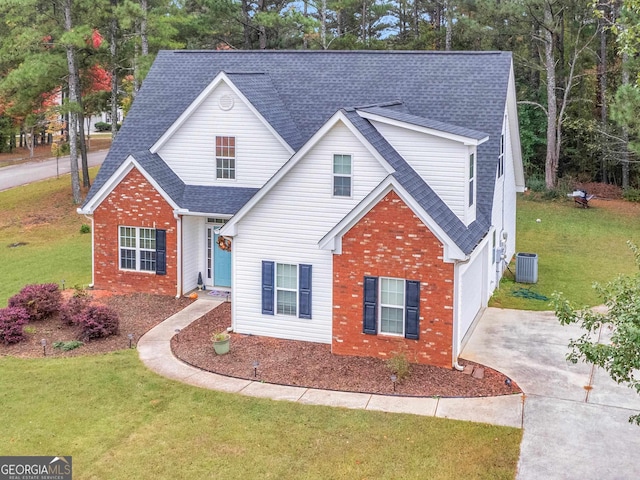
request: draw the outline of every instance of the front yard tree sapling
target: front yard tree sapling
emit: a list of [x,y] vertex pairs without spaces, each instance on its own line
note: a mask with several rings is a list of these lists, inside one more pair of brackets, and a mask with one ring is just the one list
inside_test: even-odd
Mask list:
[[[586,331],[580,338],[571,340],[569,344],[571,350],[567,357],[569,361],[576,363],[580,360],[593,364],[605,370],[617,383],[626,385],[640,394],[640,381],[637,377],[637,373],[640,369],[640,271],[634,275],[621,275],[604,285],[595,282],[594,289],[607,308],[607,313],[599,313],[586,307],[580,310],[575,309],[560,293],[554,293],[553,298],[555,314],[563,325],[577,324]],[[634,255],[636,264],[640,270],[640,251],[637,246],[631,242],[627,242]],[[629,422],[640,425],[640,414],[630,416]],[[601,344],[601,332],[606,338],[611,331],[609,340]]]

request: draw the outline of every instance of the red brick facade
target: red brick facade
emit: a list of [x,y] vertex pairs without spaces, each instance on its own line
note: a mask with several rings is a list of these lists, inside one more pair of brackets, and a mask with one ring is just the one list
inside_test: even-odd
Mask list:
[[[94,278],[95,288],[123,292],[139,292],[175,295],[177,291],[177,227],[172,208],[135,167],[113,190],[94,212]],[[166,229],[166,257],[167,271],[166,275],[157,275],[151,272],[128,271],[119,269],[119,226]]]
[[[334,280],[333,291],[333,329],[332,352],[336,354],[390,358],[396,353],[404,353],[410,362],[452,367],[454,264],[443,262],[443,245],[400,198],[392,190],[342,237],[342,253],[333,257]],[[419,340],[413,340],[382,334],[372,335],[363,333],[363,280],[365,276],[401,278],[420,281],[420,309]]]

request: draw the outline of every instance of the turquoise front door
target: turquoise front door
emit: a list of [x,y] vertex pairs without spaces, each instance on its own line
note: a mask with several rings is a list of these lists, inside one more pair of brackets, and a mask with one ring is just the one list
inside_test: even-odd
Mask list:
[[231,287],[231,251],[221,249],[218,243],[219,234],[216,229],[213,236],[213,244],[211,247],[214,253],[213,258],[213,285],[221,287]]

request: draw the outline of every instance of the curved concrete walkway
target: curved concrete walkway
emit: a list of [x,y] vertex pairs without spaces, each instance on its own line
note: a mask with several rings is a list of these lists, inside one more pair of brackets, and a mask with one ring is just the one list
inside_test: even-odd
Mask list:
[[250,396],[297,402],[307,404],[370,410],[431,416],[487,423],[520,428],[522,426],[523,396],[517,395],[476,398],[420,398],[331,391],[309,388],[278,385],[228,377],[204,371],[186,364],[175,357],[170,349],[170,340],[177,332],[216,307],[223,302],[207,299],[200,299],[166,320],[148,332],[138,341],[137,348],[141,359],[148,368],[165,377],[198,387]]

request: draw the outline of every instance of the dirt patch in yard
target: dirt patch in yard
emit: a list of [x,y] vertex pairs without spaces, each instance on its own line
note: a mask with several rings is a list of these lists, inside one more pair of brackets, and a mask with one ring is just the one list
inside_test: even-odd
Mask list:
[[[172,339],[172,348],[176,357],[199,368],[229,376],[272,383],[333,390],[382,394],[394,394],[394,387],[390,377],[391,373],[384,360],[366,357],[340,356],[331,354],[330,345],[231,333],[231,351],[225,355],[215,355],[210,337],[215,333],[223,331],[230,325],[230,303],[224,303],[187,327]],[[480,379],[451,369],[412,364],[407,380],[396,383],[395,393],[399,395],[416,396],[470,397],[503,395],[522,392],[514,382],[509,386],[505,384],[506,377],[497,371],[484,367],[484,378]],[[474,364],[461,360],[461,364]],[[254,362],[259,363],[254,371]]]

